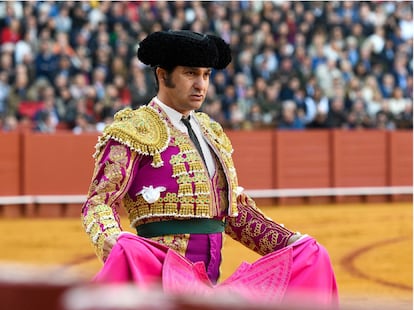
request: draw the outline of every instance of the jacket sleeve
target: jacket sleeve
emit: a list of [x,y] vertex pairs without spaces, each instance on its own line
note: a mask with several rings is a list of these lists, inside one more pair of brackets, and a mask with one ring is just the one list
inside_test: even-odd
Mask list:
[[81,214],[83,226],[95,249],[97,256],[102,260],[102,250],[104,241],[106,237],[116,234],[122,231],[118,210],[121,201],[128,189],[133,168],[138,157],[136,152],[132,152],[128,147],[115,141],[110,139],[104,147],[100,155],[96,158],[95,167],[90,187],[88,192],[87,199],[82,208],[82,214]]
[[271,219],[265,216],[263,212],[257,208],[254,201],[245,193],[238,194],[237,201],[238,215],[235,217],[228,217],[226,220],[226,225],[225,232],[232,238],[261,255],[265,255],[278,250],[284,247],[288,244],[289,238],[296,233],[285,228]]

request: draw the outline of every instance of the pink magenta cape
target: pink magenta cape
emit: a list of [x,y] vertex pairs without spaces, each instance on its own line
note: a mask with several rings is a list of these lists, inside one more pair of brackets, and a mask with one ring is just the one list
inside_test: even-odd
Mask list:
[[243,262],[230,277],[214,285],[209,279],[203,262],[193,263],[169,248],[147,239],[128,233],[123,233],[119,237],[103,267],[95,277],[93,282],[102,283],[118,283],[133,282],[141,289],[149,289],[161,286],[164,292],[170,294],[186,294],[206,296],[215,293],[232,294],[253,303],[283,303],[300,302],[317,305],[321,308],[338,309],[337,285],[327,251],[311,237],[307,236],[284,248],[264,256],[253,263]]

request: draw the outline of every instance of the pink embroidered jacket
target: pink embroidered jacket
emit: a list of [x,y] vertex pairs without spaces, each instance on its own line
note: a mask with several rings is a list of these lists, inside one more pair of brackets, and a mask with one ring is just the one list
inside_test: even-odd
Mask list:
[[[237,192],[238,185],[236,173],[231,156],[233,151],[230,141],[219,124],[213,121],[205,113],[197,113],[196,118],[208,143],[216,161],[216,172],[212,178],[208,174],[202,159],[187,135],[177,130],[160,107],[154,101],[136,110],[126,109],[117,113],[113,123],[106,127],[96,146],[96,164],[87,199],[82,209],[83,225],[93,244],[98,256],[102,258],[102,249],[105,238],[122,231],[118,210],[121,206],[126,209],[131,226],[136,227],[142,224],[171,219],[214,218],[226,221],[225,232],[253,250],[264,255],[286,246],[289,238],[293,233],[267,218],[257,209],[253,201],[245,195]],[[181,240],[181,245],[177,246],[173,235],[171,238],[153,238],[181,252],[185,252],[185,241]]]

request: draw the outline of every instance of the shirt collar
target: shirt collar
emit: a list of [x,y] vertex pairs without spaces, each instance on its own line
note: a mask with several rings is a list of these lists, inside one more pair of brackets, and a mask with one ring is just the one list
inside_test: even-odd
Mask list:
[[[154,99],[153,99],[163,110],[167,115],[170,120],[174,126],[178,128],[182,128],[183,124],[182,124],[181,120],[184,115],[172,108],[163,103],[158,97],[154,97]],[[193,119],[193,110],[190,114],[192,119]]]

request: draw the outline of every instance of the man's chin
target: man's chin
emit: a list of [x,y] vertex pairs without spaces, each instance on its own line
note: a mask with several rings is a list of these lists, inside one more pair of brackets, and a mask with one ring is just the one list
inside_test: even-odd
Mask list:
[[204,101],[204,97],[201,101],[200,99],[194,100],[196,99],[190,100],[190,103],[192,107],[193,105],[194,110],[199,109],[202,105]]

